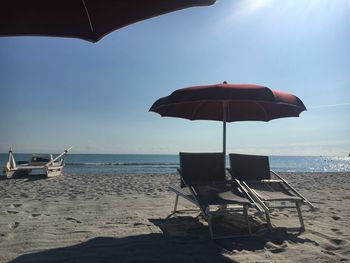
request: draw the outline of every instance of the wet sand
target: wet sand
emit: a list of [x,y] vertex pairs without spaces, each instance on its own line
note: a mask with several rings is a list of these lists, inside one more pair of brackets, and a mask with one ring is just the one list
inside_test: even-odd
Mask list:
[[[303,234],[292,231],[286,227],[296,228],[299,224],[296,211],[274,210],[272,214],[273,233],[267,232],[264,219],[255,215],[253,208],[249,212],[253,228],[253,238],[235,238],[213,241],[209,240],[207,224],[197,216],[197,212],[183,214],[178,217],[165,220],[172,210],[176,196],[167,190],[168,186],[180,184],[177,174],[155,175],[64,175],[50,179],[38,177],[15,179],[0,178],[0,262],[230,262],[337,262],[350,260],[350,173],[288,173],[282,175],[297,189],[319,208],[313,212],[306,206],[302,207],[306,230]],[[195,208],[182,198],[179,203],[179,209]],[[235,224],[240,225],[240,215],[229,218]]]

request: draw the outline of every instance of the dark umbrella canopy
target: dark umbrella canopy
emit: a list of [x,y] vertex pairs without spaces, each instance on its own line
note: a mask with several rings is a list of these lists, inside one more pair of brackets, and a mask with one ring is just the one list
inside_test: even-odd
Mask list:
[[300,113],[306,109],[302,101],[297,97],[291,94],[280,91],[272,90],[266,87],[249,84],[215,84],[217,85],[198,86],[181,89],[174,91],[171,95],[161,98],[154,103],[149,110],[158,113],[162,116],[177,117],[192,120],[214,120],[231,122],[236,121],[267,121],[278,118],[289,117],[297,117]]
[[78,38],[93,42],[96,42],[109,33],[115,30],[136,22],[173,11],[194,6],[204,6],[213,4],[216,0],[25,0],[8,0],[1,4],[0,13],[0,36],[38,35],[47,36],[54,36]]
[[221,84],[191,87],[177,90],[168,96],[158,99],[152,106],[149,111],[155,112],[163,116],[183,118],[191,120],[212,120],[223,121],[223,153],[226,154],[226,122],[241,121],[268,121],[279,118],[288,117],[298,117],[300,113],[306,109],[302,101],[297,97],[291,94],[280,91],[272,90],[266,87],[249,84],[228,84],[225,82]]

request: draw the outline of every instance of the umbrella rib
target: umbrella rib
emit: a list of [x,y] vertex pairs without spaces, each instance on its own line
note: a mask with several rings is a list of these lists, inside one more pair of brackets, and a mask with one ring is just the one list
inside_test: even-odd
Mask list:
[[192,114],[191,119],[194,119],[194,117],[197,112],[199,108],[203,103],[205,101],[201,101],[195,108]]
[[95,32],[94,31],[91,19],[89,13],[89,12],[86,5],[85,0],[82,0],[83,5],[88,19],[91,31],[91,32]]
[[258,102],[254,102],[257,106],[261,108],[265,115],[265,116],[266,121],[270,120],[269,119],[267,111],[264,109],[265,108],[261,106]]

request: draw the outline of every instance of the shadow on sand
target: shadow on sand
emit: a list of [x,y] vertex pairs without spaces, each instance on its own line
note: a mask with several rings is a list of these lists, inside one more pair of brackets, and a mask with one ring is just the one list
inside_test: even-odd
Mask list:
[[[251,237],[232,238],[213,241],[209,239],[208,229],[198,219],[191,217],[176,218],[171,221],[164,219],[150,219],[148,220],[163,231],[163,234],[157,233],[125,237],[121,238],[105,237],[97,237],[72,246],[50,249],[45,251],[27,254],[18,257],[10,262],[14,263],[27,262],[82,262],[86,263],[93,262],[116,262],[120,263],[153,262],[172,262],[176,263],[189,262],[235,262],[232,258],[236,252],[243,251],[252,252],[262,250],[268,250],[273,253],[279,253],[285,251],[285,242],[298,243],[311,243],[318,246],[316,242],[309,239],[300,238],[298,233],[291,233],[285,228],[276,228],[272,233],[265,231]],[[232,255],[230,259],[223,254]]]
[[310,243],[317,246],[320,244],[312,240],[298,237],[299,233],[294,232],[292,233],[286,228],[279,227],[274,229],[273,232],[267,232],[263,235],[259,236],[254,236],[247,238],[228,239],[218,240],[214,242],[221,247],[226,251],[230,252],[237,251],[243,251],[243,250],[252,252],[266,249],[273,253],[279,253],[285,251],[286,247],[286,242],[291,243],[298,243],[302,244],[306,243]]
[[[301,233],[299,228],[295,228],[275,227],[271,233],[267,229],[267,225],[252,219],[251,220],[252,231],[253,235],[249,237],[239,237],[235,238],[219,239],[211,241],[216,244],[221,248],[223,252],[231,253],[245,250],[251,252],[262,250],[268,250],[273,253],[279,253],[284,251],[287,244],[285,243],[310,243],[316,246],[320,245],[312,240],[299,237]],[[150,221],[161,229],[165,235],[172,236],[186,236],[193,239],[204,240],[209,238],[208,228],[200,223],[198,219],[191,217],[182,217],[180,218],[172,218],[171,220],[159,219],[150,219]],[[242,229],[226,224],[224,228],[220,229],[224,231],[222,234],[227,234],[233,231],[233,234],[237,233]],[[234,215],[235,219],[239,218],[239,215]],[[239,225],[236,220],[236,227]],[[240,222],[244,222],[242,218]]]
[[2,176],[0,174],[0,181],[3,180],[24,180],[25,182],[38,181],[36,180],[50,179],[44,174],[32,174],[34,175],[28,174],[30,175],[16,175],[16,176],[11,178],[7,178],[6,175]]
[[86,263],[93,262],[116,262],[120,263],[133,262],[172,262],[176,263],[183,262],[233,262],[221,254],[222,248],[209,240],[195,240],[191,238],[176,238],[168,237],[162,234],[148,234],[146,235],[131,236],[122,238],[102,237],[97,237],[76,245],[65,247],[46,250],[41,252],[26,254],[18,257],[10,262],[14,263],[27,262],[34,262],[38,263],[45,262],[82,262]]

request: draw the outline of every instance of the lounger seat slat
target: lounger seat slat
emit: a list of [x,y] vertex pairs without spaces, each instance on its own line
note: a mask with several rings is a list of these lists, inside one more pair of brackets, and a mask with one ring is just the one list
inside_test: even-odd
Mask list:
[[245,204],[249,205],[251,203],[241,194],[236,192],[231,184],[226,185],[224,184],[215,184],[217,185],[211,184],[213,185],[194,186],[193,188],[197,194],[198,202],[204,205],[218,205],[241,204]]
[[196,203],[196,201],[194,197],[189,189],[190,188],[184,187],[185,188],[171,186],[170,188],[169,186],[169,190],[181,196],[189,201],[193,203]]
[[258,183],[260,182],[252,182],[254,183],[247,181],[249,182],[246,182],[248,186],[252,189],[265,201],[280,201],[299,200],[303,200],[299,197],[294,195],[283,187],[280,182],[270,182],[268,183],[264,182]]

